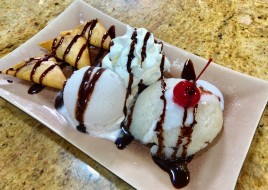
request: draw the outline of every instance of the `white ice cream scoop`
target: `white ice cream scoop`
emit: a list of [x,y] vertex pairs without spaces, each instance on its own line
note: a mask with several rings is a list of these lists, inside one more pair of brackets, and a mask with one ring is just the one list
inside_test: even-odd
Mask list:
[[74,72],[70,79],[68,79],[63,92],[64,107],[60,111],[71,124],[72,126],[77,128],[79,131],[86,132],[94,136],[115,140],[120,130],[120,124],[124,118],[123,109],[126,90],[123,82],[117,74],[110,70],[98,67],[90,67],[88,66]]
[[223,97],[220,91],[214,86],[206,81],[198,80],[196,85],[200,91],[201,95],[199,102],[195,107],[184,108],[173,101],[173,90],[176,84],[185,80],[181,79],[170,78],[159,81],[150,86],[139,95],[136,101],[132,115],[132,121],[129,130],[132,135],[138,140],[145,144],[152,143],[156,144],[152,147],[151,151],[153,155],[159,152],[169,159],[175,159],[181,157],[186,157],[194,154],[206,146],[215,138],[222,128],[223,124]]

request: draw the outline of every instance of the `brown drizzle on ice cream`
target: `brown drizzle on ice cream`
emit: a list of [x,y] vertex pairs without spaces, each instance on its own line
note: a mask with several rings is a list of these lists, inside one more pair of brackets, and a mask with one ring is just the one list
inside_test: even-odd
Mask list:
[[144,38],[142,49],[141,54],[141,65],[142,63],[146,57],[146,51],[147,41],[148,41],[151,34],[150,32],[147,32]]
[[93,71],[95,67],[89,67],[86,72],[85,72],[81,83],[79,88],[75,111],[75,115],[76,119],[79,123],[78,127],[77,125],[77,130],[79,130],[81,132],[86,133],[86,128],[84,124],[84,117],[86,109],[91,99],[92,94],[93,94],[96,83],[102,74],[105,70],[104,68],[101,68],[96,71],[92,76]]
[[[136,100],[138,96],[147,86],[143,84],[143,81],[141,80],[138,86],[138,92],[136,96],[134,97],[134,101],[131,106],[129,110],[129,113],[127,113],[127,108],[126,104],[129,96],[130,96],[131,92],[131,88],[133,83],[133,75],[131,67],[131,63],[133,59],[135,56],[134,54],[135,46],[137,43],[137,29],[134,29],[134,32],[133,32],[131,37],[132,41],[130,45],[130,50],[128,55],[127,66],[127,70],[129,74],[129,80],[127,88],[127,93],[125,98],[124,107],[123,111],[126,117],[126,118],[121,124],[122,131],[123,135],[117,139],[115,143],[118,148],[121,149],[125,148],[133,139],[133,136],[129,133],[129,129],[131,125],[132,121],[132,118],[136,101]],[[146,52],[147,42],[152,34],[149,32],[147,32],[144,37],[143,42],[141,53],[141,68],[142,66],[142,62],[145,60],[146,56]],[[161,74],[160,79],[163,79],[164,65],[165,61],[165,57],[166,56],[162,55],[160,66],[160,70]],[[162,52],[163,45],[161,42],[161,50]],[[159,43],[155,40],[154,41],[155,43]],[[111,47],[113,44],[113,42],[111,42]]]
[[163,79],[164,75],[164,69],[165,57],[163,54],[162,57],[160,65],[160,70],[161,74],[160,79]]
[[[172,154],[170,159],[165,158],[163,150],[165,147],[164,140],[164,136],[163,131],[164,133],[163,125],[165,117],[166,104],[166,100],[164,95],[165,91],[165,84],[163,79],[161,82],[162,94],[160,98],[163,102],[163,110],[156,125],[155,131],[157,131],[158,147],[156,154],[152,156],[153,160],[158,166],[169,174],[172,183],[176,188],[180,188],[184,187],[189,183],[190,177],[190,173],[186,165],[193,159],[193,155],[187,157],[187,149],[192,140],[191,139],[194,125],[196,124],[195,117],[197,109],[198,104],[194,107],[193,112],[194,119],[192,123],[188,125],[185,124],[187,117],[187,108],[184,108],[184,113],[182,125],[179,134],[177,138],[177,142],[173,150],[174,150]],[[187,60],[185,64],[182,72],[181,77],[187,80],[195,80],[196,77],[193,65],[191,60]],[[180,148],[182,148],[181,158],[177,158],[177,153]]]
[[[129,78],[126,95],[124,102],[124,106],[123,111],[124,115],[127,116],[127,101],[129,97],[131,94],[131,89],[133,82],[133,75],[132,71],[131,66],[132,61],[135,56],[134,54],[135,46],[137,43],[137,31],[136,28],[132,34],[132,38],[131,36],[132,41],[130,45],[130,49],[128,55],[127,66],[127,70],[129,74]],[[121,124],[122,134],[123,132],[122,137],[119,137],[115,142],[116,145],[118,149],[122,149],[126,147],[129,143],[130,144],[133,139],[134,139],[132,135],[129,133],[128,129],[129,127],[127,123],[126,125],[124,120]],[[134,109],[134,104],[133,107],[132,109]],[[131,124],[131,121],[130,122]]]
[[[183,124],[181,128],[180,133],[177,140],[176,146],[174,147],[174,151],[172,155],[171,156],[172,159],[176,159],[176,155],[178,151],[181,146],[182,145],[182,154],[181,154],[184,159],[187,155],[187,148],[189,144],[190,144],[192,140],[191,139],[192,134],[194,125],[196,124],[195,115],[196,115],[197,105],[196,105],[193,112],[194,117],[193,122],[189,125],[185,125],[185,122],[187,118],[187,108],[184,108]],[[184,140],[186,140],[186,143],[182,144]]]
[[129,110],[130,113],[128,114],[126,119],[121,123],[121,127],[123,135],[115,141],[115,143],[118,149],[124,149],[127,145],[131,143],[131,141],[135,138],[129,133],[129,129],[131,125],[132,121],[133,114],[137,98],[137,97],[147,86],[144,85],[141,80],[138,86],[138,92],[135,98],[134,97],[134,101]]
[[133,33],[131,38],[132,40],[132,41],[130,45],[130,50],[128,55],[127,64],[127,70],[129,74],[129,80],[127,88],[127,93],[125,99],[124,106],[124,110],[123,110],[125,117],[127,114],[127,105],[126,107],[127,100],[131,93],[131,89],[133,82],[133,75],[132,71],[131,66],[132,61],[135,56],[134,54],[135,46],[137,43],[137,30],[135,29]]
[[166,101],[165,94],[166,88],[166,84],[164,80],[161,80],[161,84],[162,94],[160,97],[160,98],[163,102],[163,107],[162,112],[159,118],[159,120],[156,125],[155,131],[157,132],[158,146],[159,147],[157,151],[156,155],[161,155],[162,153],[162,149],[164,146],[164,140],[163,131],[164,133],[163,125],[165,120],[166,108]]

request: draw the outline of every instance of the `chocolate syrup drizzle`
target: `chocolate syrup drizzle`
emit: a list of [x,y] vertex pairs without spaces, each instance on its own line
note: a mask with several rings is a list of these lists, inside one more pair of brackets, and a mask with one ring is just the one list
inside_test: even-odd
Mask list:
[[[107,38],[110,36],[110,37],[112,40],[115,36],[115,26],[113,25],[109,28],[107,32],[103,35],[100,48],[97,48],[99,50],[96,56],[93,56],[92,55],[96,48],[97,47],[95,47],[90,45],[90,42],[93,31],[99,21],[97,20],[99,19],[93,19],[92,21],[88,22],[87,22],[82,31],[81,34],[82,35],[87,37],[87,45],[89,49],[90,59],[92,67],[93,66],[101,66],[101,62],[100,61],[108,51],[104,50],[103,45]],[[93,49],[94,51],[92,51]],[[94,59],[92,58],[94,57]]]
[[[56,53],[57,49],[61,46],[65,38],[64,36],[62,37],[58,40],[58,38],[54,38],[51,49],[52,49],[52,53],[45,56],[39,59],[35,58],[31,58],[27,61],[21,67],[17,68],[10,68],[4,73],[8,75],[9,71],[15,71],[14,76],[16,77],[18,72],[24,67],[28,65],[28,64],[32,64],[32,61],[37,60],[32,70],[31,69],[30,79],[33,83],[34,81],[34,76],[36,71],[43,61],[47,61],[50,58],[55,56],[55,58],[64,62],[72,47],[77,41],[80,37],[85,36],[87,31],[87,43],[82,46],[77,55],[75,62],[75,68],[77,68],[79,63],[79,61],[87,47],[91,46],[90,45],[89,43],[94,29],[98,22],[98,20],[94,18],[91,22],[87,22],[80,35],[76,35],[71,41],[65,50],[61,60],[59,57],[56,57]],[[103,36],[101,44],[101,46],[95,59],[92,63],[93,66],[97,66],[107,51],[103,50],[103,45],[106,39],[110,36],[112,40],[115,36],[115,27],[113,24],[109,29]],[[29,94],[34,94],[39,92],[46,86],[42,85],[43,78],[57,65],[55,64],[54,64],[44,71],[39,79],[39,84],[35,84],[30,87],[28,91]],[[95,57],[91,55],[90,55],[90,57]]]
[[165,120],[166,106],[166,97],[165,99],[166,84],[164,80],[163,72],[164,70],[164,66],[165,56],[163,55],[161,60],[160,67],[161,75],[160,80],[161,78],[161,82],[162,96],[161,94],[160,98],[163,102],[163,109],[161,114],[159,118],[159,120],[156,124],[155,132],[156,131],[157,132],[158,144],[159,145],[160,145],[156,154],[157,155],[158,155],[162,154],[163,140],[164,142],[163,131],[163,125]]
[[[83,37],[80,35],[76,35],[68,45],[64,52],[62,59],[62,61],[65,61],[66,56],[68,55],[73,45],[77,42],[78,38]],[[78,57],[81,58],[79,57],[81,56],[76,56]],[[79,55],[80,55],[80,51],[81,52],[80,50]],[[81,49],[83,49],[82,47]]]
[[[49,58],[54,57],[51,55],[45,55],[44,57],[38,58],[31,58],[18,68],[10,68],[4,73],[7,74],[10,72],[8,71],[15,71],[14,76],[16,77],[19,71],[23,68],[31,64],[35,64],[33,68],[32,69],[30,76],[30,80],[33,81],[33,78],[37,69],[41,64],[43,62],[49,60]],[[33,62],[34,60],[38,61],[34,63]]]
[[56,38],[55,37],[52,44],[52,48],[51,48],[53,53],[57,52],[56,51],[63,42],[64,38],[65,37],[61,37],[58,43],[58,39]]
[[[103,45],[106,40],[109,36],[112,40],[115,36],[115,26],[113,25],[109,28],[107,32],[103,35],[100,48],[90,45],[90,43],[94,28],[95,28],[98,22],[97,18],[92,20],[92,21],[86,23],[83,29],[82,30],[81,34],[76,35],[69,44],[64,53],[61,61],[65,61],[65,59],[72,47],[77,41],[79,38],[85,36],[87,39],[87,43],[83,45],[81,49],[80,49],[76,58],[75,65],[76,69],[78,67],[79,61],[83,53],[86,49],[88,47],[90,62],[91,62],[91,66],[101,66],[101,62],[100,61],[108,51],[103,48]],[[52,47],[52,51],[54,54],[64,41],[64,37],[61,37],[59,41],[56,37],[53,41]]]
[[[123,111],[126,117],[126,118],[121,124],[122,132],[122,136],[118,138],[115,142],[115,143],[119,149],[122,149],[126,147],[134,139],[132,135],[130,134],[129,129],[131,125],[134,109],[136,102],[137,98],[139,95],[147,86],[143,84],[143,83],[142,79],[138,85],[138,93],[135,95],[134,100],[129,110],[129,112],[127,115],[127,111],[126,102],[128,98],[131,93],[131,88],[133,81],[133,74],[131,68],[131,62],[134,57],[134,52],[135,44],[137,44],[137,29],[134,29],[131,39],[132,39],[132,42],[130,46],[130,51],[128,55],[127,68],[127,70],[129,74],[129,81],[127,89],[127,92],[125,100],[124,107]],[[152,34],[149,32],[147,32],[144,37],[141,55],[142,60],[141,61],[141,66],[142,68],[142,63],[146,57],[146,52],[147,42]],[[163,55],[161,59],[160,68],[161,75],[159,79],[163,79],[165,56]],[[156,40],[155,43],[159,43]],[[111,45],[113,45],[112,42]]]
[[161,94],[160,98],[163,102],[163,109],[158,122],[157,121],[156,127],[154,131],[156,131],[157,135],[158,143],[158,147],[159,147],[157,151],[156,155],[160,155],[163,154],[162,149],[164,146],[164,140],[163,131],[164,133],[163,125],[165,120],[166,106],[166,99],[164,95],[165,95],[166,88],[166,84],[164,80],[162,78],[161,82],[162,96]]
[[[87,30],[88,30],[87,36],[88,44],[90,44],[91,37],[93,32],[93,30],[98,22],[98,21],[97,19],[93,19],[92,21],[86,23],[86,24],[81,33],[81,35],[85,35]],[[89,27],[89,31],[88,29]]]
[[[90,47],[90,42],[93,31],[99,21],[97,20],[99,19],[94,19],[91,21],[86,23],[86,24],[83,29],[81,33],[81,35],[86,36],[87,40],[88,47],[89,45]],[[103,45],[106,39],[110,36],[111,39],[115,38],[115,27],[116,26],[112,25],[103,36],[101,44],[101,48],[103,48]]]
[[[43,82],[43,80],[48,73],[52,70],[54,70],[52,69],[58,65],[56,64],[54,64],[52,65],[45,70],[41,75],[39,79],[39,84],[36,83],[31,86],[28,91],[29,94],[35,94],[40,92],[46,87],[42,84]],[[41,64],[43,61],[47,61],[51,56],[52,58],[52,55],[48,55],[48,56],[41,60],[38,60],[31,72],[31,77],[30,75],[31,81],[35,82],[33,80],[33,78],[35,73],[37,69]]]
[[[76,107],[76,114],[75,116],[79,123],[76,129],[81,132],[86,133],[86,128],[84,124],[84,117],[87,105],[89,104],[95,85],[101,75],[105,70],[104,68],[98,69],[91,77],[94,67],[90,67],[84,74],[83,79],[80,85]],[[89,48],[90,58],[95,57],[91,54],[96,52],[90,51],[92,48],[98,49],[98,53],[93,62],[91,59],[91,66],[98,66],[99,60],[103,58],[103,56],[106,52],[103,47],[104,43],[109,36],[112,40],[115,36],[115,26],[111,26],[107,32],[103,36],[101,43],[101,49],[90,45],[90,41],[92,33],[98,22],[96,18],[93,21],[87,22],[82,31],[80,35],[76,35],[72,40],[65,51],[63,57],[62,61],[65,61],[65,57],[67,56],[71,49],[73,45],[78,39],[80,37],[85,36],[87,39],[87,43],[83,45],[78,54],[76,58],[75,67],[77,68],[80,58],[87,47]],[[63,96],[63,89],[56,98],[54,108],[58,109],[64,105]],[[52,50],[55,55],[56,51],[64,41],[64,37],[61,38],[57,44],[57,38],[54,39],[52,46]],[[66,64],[62,64],[64,68]]]
[[[71,41],[68,45],[64,52],[62,57],[61,60],[58,56],[57,58],[64,62],[66,61],[66,58],[73,46],[77,41],[80,38],[84,36],[80,35],[76,35]],[[62,45],[63,42],[65,37],[61,37],[59,41],[59,43],[57,38],[54,39],[52,45],[52,54],[56,56],[56,52],[58,48]],[[83,45],[79,51],[75,60],[75,68],[78,68],[79,61],[87,47],[87,44],[83,44]]]
[[[36,83],[31,86],[28,91],[28,94],[35,94],[41,92],[45,87],[46,86],[42,85],[44,77],[52,70],[53,70],[53,68],[57,66],[57,64],[53,64],[42,73],[39,79],[39,83]],[[32,74],[31,77],[33,78]],[[31,80],[33,81],[32,78]],[[33,70],[32,71],[33,73]]]
[[142,49],[141,54],[141,67],[144,60],[146,57],[146,52],[147,40],[148,42],[150,35],[151,37],[151,33],[149,32],[147,32],[144,38]]
[[132,61],[135,56],[134,54],[135,46],[137,43],[137,29],[135,29],[133,33],[131,38],[132,40],[131,44],[130,45],[130,50],[128,55],[127,66],[127,70],[129,74],[129,83],[128,81],[127,91],[124,104],[124,108],[123,110],[125,117],[127,114],[127,108],[126,104],[127,100],[131,93],[131,89],[133,82],[133,75],[132,71],[131,66]]
[[[90,42],[93,30],[95,27],[98,21],[99,20],[95,19],[93,21],[87,22],[82,31],[80,35],[79,34],[74,36],[74,37],[68,45],[64,52],[64,53],[61,60],[64,62],[72,47],[77,41],[80,37],[82,37],[86,36],[87,38],[87,43],[82,46],[79,51],[75,60],[75,67],[78,68],[79,61],[87,47],[89,46],[89,42]],[[52,52],[55,56],[57,50],[62,44],[64,40],[64,38],[66,37],[62,36],[59,41],[56,37],[53,41],[52,46]],[[87,31],[87,36],[86,34]]]
[[[31,64],[35,64],[34,65],[31,71],[30,76],[30,80],[33,82],[35,82],[34,79],[35,74],[39,66],[40,67],[42,63],[42,62],[47,61],[54,55],[48,54],[43,57],[39,58],[31,58],[28,60],[22,65],[18,68],[10,68],[7,70],[6,70],[5,74],[7,74],[11,71],[15,71],[14,76],[16,77],[20,70],[25,67]],[[36,83],[31,86],[28,90],[29,95],[30,94],[34,94],[40,92],[43,88],[44,90],[44,85],[42,85],[43,80],[46,75],[57,65],[55,64],[53,64],[42,73],[39,79],[39,84]],[[37,62],[34,62],[35,61]]]
[[[194,108],[193,114],[194,116],[193,122],[189,125],[184,125],[187,118],[187,108],[184,108],[184,113],[183,120],[179,136],[178,136],[176,144],[173,150],[174,150],[171,156],[171,159],[166,159],[164,155],[164,147],[165,149],[163,131],[164,133],[163,125],[165,117],[166,104],[166,100],[164,95],[165,91],[165,83],[163,79],[161,82],[162,94],[160,97],[164,104],[162,113],[160,116],[159,120],[156,125],[155,131],[157,131],[158,144],[158,148],[156,154],[151,156],[154,161],[158,166],[169,174],[172,184],[177,188],[181,188],[185,186],[189,183],[190,177],[190,173],[186,165],[192,160],[193,156],[187,157],[187,149],[192,140],[191,140],[193,128],[196,123],[195,117],[197,109],[197,104]],[[192,64],[191,60],[187,60],[184,66],[182,73],[182,78],[189,80],[195,80],[196,76],[194,70],[193,64]],[[177,153],[182,145],[182,153],[180,158],[177,158]]]
[[191,80],[195,80],[196,78],[196,76],[193,63],[190,59],[189,59],[185,61],[184,66],[182,71],[181,76],[182,79]]
[[142,81],[141,81],[138,86],[138,92],[134,98],[134,101],[129,110],[130,110],[130,112],[127,116],[126,118],[121,124],[122,133],[123,133],[121,137],[118,138],[115,142],[116,145],[118,149],[124,149],[127,145],[131,143],[134,138],[130,133],[129,130],[130,126],[131,126],[133,114],[136,102],[138,96],[147,86],[142,83]]
[[80,49],[78,54],[77,55],[75,63],[75,68],[78,68],[78,63],[80,59],[81,58],[83,53],[85,50],[87,46],[87,44],[84,44],[81,49]]
[[191,60],[189,58],[184,64],[184,66],[181,74],[181,78],[191,81],[189,80],[193,80],[193,82],[196,78],[196,76],[193,64]]
[[160,52],[164,51],[163,50],[163,42],[161,41],[158,42],[155,38],[154,41],[154,42],[161,45],[161,49]]
[[[115,27],[113,24],[103,36],[101,44],[101,47],[97,56],[96,57],[94,63],[95,61],[95,64],[100,66],[101,67],[102,65],[101,62],[102,64],[101,59],[102,59],[105,52],[103,46],[104,43],[106,39],[110,36],[111,39],[115,38]],[[110,49],[110,45],[111,45],[110,43],[109,47]]]
[[89,67],[85,73],[84,74],[78,93],[78,96],[76,104],[75,113],[76,120],[80,123],[79,124],[77,127],[77,131],[78,130],[81,132],[86,133],[86,128],[84,124],[84,117],[86,110],[87,107],[91,99],[92,94],[93,94],[96,83],[102,74],[105,70],[106,69],[102,68],[99,69],[93,74],[94,67]]
[[165,55],[162,55],[160,66],[160,73],[161,71],[160,79],[163,80],[164,76],[164,67],[165,59]]
[[[126,118],[127,116],[127,105],[126,107],[127,100],[131,93],[131,89],[133,82],[133,75],[132,71],[131,66],[132,61],[135,56],[134,55],[135,46],[137,43],[137,29],[134,29],[134,30],[131,37],[132,41],[130,45],[130,50],[128,54],[127,66],[127,70],[129,74],[129,80],[128,85],[126,90],[127,90],[125,99],[124,104],[123,112]],[[115,142],[116,145],[118,149],[122,149],[124,148],[134,139],[132,135],[131,135],[128,130],[129,128],[130,127],[125,124],[126,120],[121,123],[122,134],[123,132],[122,137],[119,137]],[[134,107],[133,105],[132,111],[133,112]]]
[[[187,118],[187,108],[184,108],[183,125],[182,127],[172,154],[170,159],[165,158],[164,147],[164,130],[163,126],[165,121],[166,109],[167,102],[165,97],[166,85],[163,74],[165,57],[163,54],[161,61],[160,67],[161,73],[161,84],[162,94],[160,98],[163,102],[163,109],[156,126],[155,130],[157,134],[158,144],[158,148],[156,154],[152,156],[153,160],[158,166],[169,174],[172,184],[177,188],[181,188],[185,186],[189,183],[190,177],[190,173],[186,165],[193,159],[193,155],[187,157],[187,148],[190,143],[194,125],[196,124],[195,118],[197,107],[196,105],[193,112],[194,118],[193,122],[189,125],[184,125]],[[123,136],[117,139],[115,143],[119,149],[122,149],[133,140],[133,136],[129,133],[129,129],[131,125],[132,121],[133,114],[137,97],[135,97],[134,101],[132,105],[129,110],[129,113],[126,120],[122,124]],[[195,75],[193,65],[189,65],[184,67],[183,72],[185,77],[189,80],[195,80]],[[142,86],[142,80],[139,85],[139,90],[136,96],[137,96],[147,87]],[[176,155],[180,147],[182,147],[182,156],[178,159]],[[191,61],[187,61],[188,64],[192,64]]]
[[[187,148],[190,143],[194,125],[196,124],[195,117],[197,106],[194,109],[194,122],[186,126],[185,122],[187,118],[187,108],[184,108],[183,126],[181,128],[174,151],[170,159],[163,158],[164,152],[164,133],[163,125],[165,121],[166,107],[167,102],[165,97],[166,85],[163,75],[165,57],[163,54],[160,65],[161,75],[161,84],[162,94],[160,98],[163,102],[163,109],[156,126],[155,131],[157,132],[158,144],[158,149],[156,154],[151,156],[156,164],[170,175],[171,180],[174,187],[179,188],[186,186],[189,182],[190,178],[190,172],[188,171],[187,164],[193,159],[193,155],[187,157]],[[115,143],[119,149],[123,149],[133,140],[133,136],[128,132],[131,125],[135,105],[138,95],[146,88],[141,81],[139,84],[139,90],[129,111],[130,112],[127,116],[127,110],[126,103],[131,93],[131,89],[133,82],[133,75],[131,67],[131,64],[134,57],[134,50],[137,43],[137,30],[135,29],[131,37],[132,41],[127,61],[127,70],[129,74],[129,80],[125,99],[123,112],[128,119],[122,122],[121,126],[123,134],[122,137],[118,138]],[[93,74],[94,67],[90,67],[85,73],[79,89],[76,105],[75,116],[79,123],[77,130],[86,134],[86,128],[84,124],[84,117],[86,108],[90,101],[96,83],[105,69],[100,69]],[[194,80],[196,77],[193,65],[191,60],[187,60],[182,71],[182,78],[189,80]],[[101,49],[94,62],[98,65],[101,58],[103,53],[103,45],[107,37],[109,36],[113,39],[114,27],[113,25],[102,38]],[[88,47],[92,33],[92,32],[98,21],[95,19],[92,21],[87,23],[82,31],[81,35],[85,35],[86,31],[88,30],[87,36],[88,44],[87,42]],[[141,54],[142,63],[146,57],[146,50],[147,42],[151,34],[147,32],[144,38]],[[63,95],[62,90],[55,102],[55,107],[60,108],[63,104]],[[64,53],[63,60],[64,60],[73,45],[79,37],[80,35],[77,35],[69,45]],[[52,50],[55,52],[62,43],[64,37],[62,37],[57,45],[57,41],[53,40]],[[84,45],[81,49],[77,57],[76,66],[86,46]],[[182,145],[182,158],[176,158],[176,154]],[[161,52],[163,48],[163,43],[159,42],[161,45]],[[112,46],[113,42],[109,45]]]
[[[180,133],[177,140],[176,146],[175,146],[173,154],[171,156],[172,159],[175,159],[176,157],[176,155],[180,147],[182,145],[182,147],[182,152],[181,154],[184,159],[187,155],[187,147],[191,142],[191,138],[193,130],[194,125],[197,123],[195,119],[196,111],[198,106],[196,105],[194,108],[194,113],[193,111],[194,118],[193,122],[189,125],[185,125],[185,122],[187,118],[187,108],[184,108],[184,113],[182,125]],[[183,142],[184,139],[186,139],[186,143],[184,144],[183,145],[182,144]]]

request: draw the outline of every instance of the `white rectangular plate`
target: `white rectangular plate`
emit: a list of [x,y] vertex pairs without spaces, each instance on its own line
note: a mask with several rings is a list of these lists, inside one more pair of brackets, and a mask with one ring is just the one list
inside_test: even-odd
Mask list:
[[[225,99],[224,124],[224,129],[220,137],[217,141],[210,149],[194,159],[189,165],[189,169],[191,173],[191,180],[189,185],[184,189],[204,189],[208,190],[223,189],[233,189],[249,147],[257,125],[267,101],[268,93],[268,82],[241,74],[213,63],[204,74],[202,78],[214,84],[223,92]],[[5,99],[35,118],[55,132],[67,140],[134,187],[138,189],[173,189],[168,175],[155,165],[150,155],[149,149],[136,142],[132,144],[124,150],[118,150],[114,144],[104,139],[98,139],[78,132],[70,127],[66,121],[54,108],[54,102],[57,91],[47,88],[40,93],[33,95],[29,95],[27,91],[31,83],[3,75],[0,75],[0,95]],[[0,60],[0,70],[8,68],[18,62],[27,58],[36,56],[44,53],[42,49],[38,46],[38,43],[58,36],[60,31],[71,29],[81,22],[95,18],[100,19],[108,29],[111,25],[115,25],[117,35],[123,35],[127,26],[97,10],[80,0],[78,0],[73,3],[61,14],[55,19],[45,28],[24,44]],[[195,55],[165,43],[164,50],[171,63],[178,59],[183,60],[190,58],[194,62],[197,74],[205,64],[206,60]],[[15,82],[9,84],[6,79],[11,79]]]

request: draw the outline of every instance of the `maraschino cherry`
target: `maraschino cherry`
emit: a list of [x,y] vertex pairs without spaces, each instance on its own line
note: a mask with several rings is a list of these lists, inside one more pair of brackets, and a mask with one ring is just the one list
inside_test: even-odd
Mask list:
[[174,102],[181,106],[186,108],[193,107],[199,102],[200,98],[200,92],[198,88],[196,86],[196,82],[207,68],[211,62],[212,61],[211,57],[208,61],[208,62],[196,79],[192,82],[187,80],[179,82],[174,88],[173,91],[173,98]]

